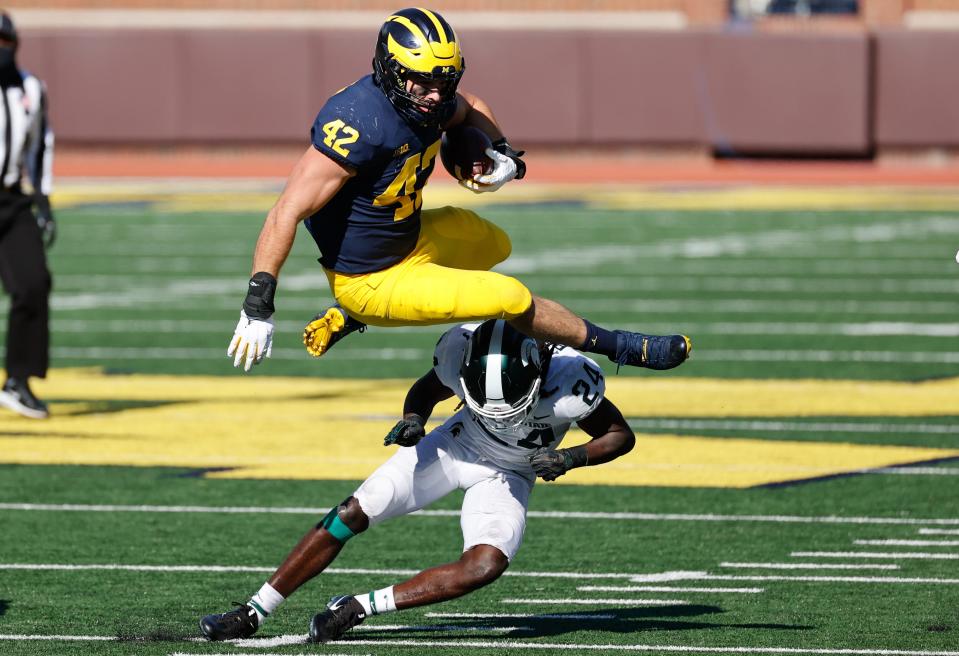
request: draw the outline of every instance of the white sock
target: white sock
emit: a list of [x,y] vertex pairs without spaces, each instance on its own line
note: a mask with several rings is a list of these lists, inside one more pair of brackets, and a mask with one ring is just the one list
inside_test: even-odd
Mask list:
[[383,589],[372,591],[366,594],[358,595],[354,597],[363,607],[368,616],[381,614],[397,610],[393,593],[394,585]]
[[275,590],[269,583],[265,583],[257,593],[249,600],[249,605],[255,610],[258,617],[258,624],[262,625],[264,620],[286,599]]

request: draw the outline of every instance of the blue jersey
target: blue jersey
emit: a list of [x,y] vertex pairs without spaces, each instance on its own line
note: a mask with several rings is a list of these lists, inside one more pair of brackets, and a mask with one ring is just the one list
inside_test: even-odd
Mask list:
[[374,83],[370,74],[331,97],[320,111],[311,130],[313,147],[357,172],[326,205],[306,220],[305,225],[321,250],[320,262],[325,268],[348,274],[367,273],[387,268],[399,262],[413,251],[419,237],[422,190],[433,170],[440,143],[441,128],[411,126],[396,111],[386,96]]

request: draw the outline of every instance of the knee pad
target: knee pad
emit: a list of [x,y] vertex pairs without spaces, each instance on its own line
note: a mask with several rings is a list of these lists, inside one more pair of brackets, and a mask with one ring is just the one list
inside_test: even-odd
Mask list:
[[338,541],[342,544],[344,544],[357,534],[340,518],[339,514],[340,510],[345,510],[348,500],[329,511],[326,516],[322,519],[317,528],[321,527],[325,529]]
[[392,507],[397,495],[396,487],[389,476],[381,475],[375,475],[366,480],[354,496],[359,500],[358,496],[363,497],[361,506],[372,523]]

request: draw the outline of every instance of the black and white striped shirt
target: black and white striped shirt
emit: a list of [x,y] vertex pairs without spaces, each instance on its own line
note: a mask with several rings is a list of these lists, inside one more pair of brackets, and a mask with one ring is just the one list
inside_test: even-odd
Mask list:
[[25,173],[34,190],[49,196],[52,189],[52,166],[54,137],[48,121],[46,91],[42,81],[25,71],[20,71],[21,85],[4,85],[1,90],[0,99],[3,105],[0,111],[0,185],[4,190],[19,189]]

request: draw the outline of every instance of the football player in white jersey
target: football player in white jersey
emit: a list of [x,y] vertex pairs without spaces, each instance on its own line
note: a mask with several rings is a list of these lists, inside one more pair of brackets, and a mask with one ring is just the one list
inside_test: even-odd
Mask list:
[[[428,569],[398,584],[362,594],[335,596],[324,611],[313,616],[308,636],[311,643],[335,640],[369,616],[445,601],[467,594],[496,580],[507,568],[522,543],[529,494],[537,476],[551,482],[573,468],[603,464],[630,451],[636,439],[619,410],[606,397],[602,371],[591,359],[568,347],[547,347],[513,329],[505,320],[490,320],[456,327],[445,333],[436,346],[433,368],[412,385],[405,400],[403,418],[386,437],[385,445],[398,444],[401,448],[299,542],[281,566],[248,603],[226,613],[206,616],[200,621],[201,630],[211,641],[251,636],[284,599],[331,564],[347,540],[380,522],[416,511],[458,489],[466,490],[460,517],[464,542],[459,560]],[[436,404],[455,395],[463,402],[452,417],[426,435],[424,427]],[[592,439],[585,444],[564,449],[556,448],[574,422]]]

